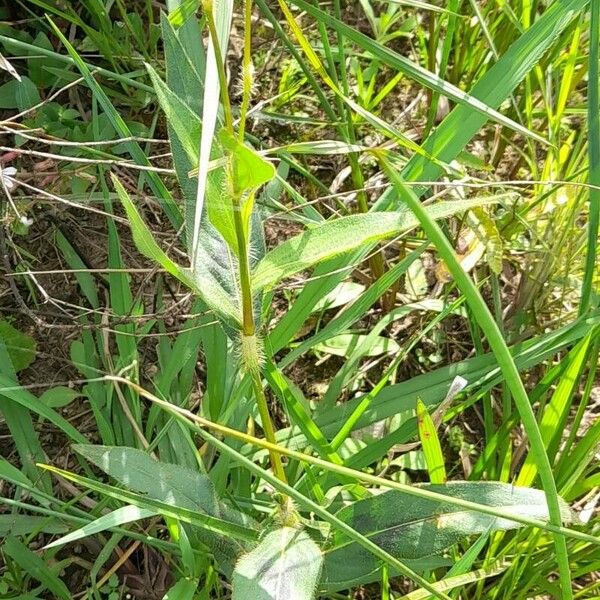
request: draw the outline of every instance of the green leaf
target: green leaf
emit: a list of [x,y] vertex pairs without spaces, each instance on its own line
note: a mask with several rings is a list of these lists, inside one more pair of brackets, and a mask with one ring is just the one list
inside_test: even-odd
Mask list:
[[35,353],[36,347],[35,340],[30,336],[23,333],[14,327],[6,320],[0,320],[0,340],[5,346],[11,361],[14,371],[18,372],[28,367],[35,359]]
[[356,351],[360,352],[362,356],[367,356],[371,357],[386,354],[392,354],[400,351],[400,346],[393,339],[381,336],[371,339],[366,335],[348,333],[334,336],[314,346],[314,350],[334,355],[345,357]]
[[150,510],[131,505],[128,505],[117,509],[96,519],[88,524],[48,544],[45,548],[50,548],[59,546],[76,541],[85,537],[99,533],[118,526],[154,516],[159,513],[153,510]]
[[60,408],[66,406],[74,400],[83,395],[79,391],[63,386],[58,386],[45,391],[39,398],[40,402],[51,408]]
[[[166,517],[199,527],[202,532],[201,540],[205,545],[210,546],[213,553],[227,545],[237,544],[238,554],[248,549],[245,542],[254,542],[258,536],[258,532],[254,529],[242,524],[210,515],[203,511],[187,509],[169,502],[154,499],[148,494],[142,494],[119,488],[48,465],[39,465],[48,471],[105,496],[116,499],[127,504],[132,504],[142,508],[153,510]],[[222,555],[217,560],[224,557],[230,560],[235,558]]]
[[422,400],[418,397],[416,407],[418,430],[431,483],[442,484],[446,482],[446,476],[444,458],[434,422],[425,405]]
[[355,300],[366,290],[364,285],[350,281],[346,281],[337,285],[332,291],[327,294],[316,303],[312,312],[318,312],[335,308],[346,305]]
[[[258,264],[253,275],[253,289],[269,288],[282,279],[288,277],[308,268],[328,258],[350,251],[370,242],[374,242],[406,232],[418,225],[419,221],[409,210],[405,209],[397,212],[360,214],[338,218],[308,230],[284,242],[269,252]],[[444,218],[480,205],[510,200],[514,195],[504,195],[450,202],[440,202],[426,208],[432,219]]]
[[175,27],[181,27],[186,22],[189,17],[193,16],[198,9],[200,4],[200,0],[183,0],[183,2],[175,9],[169,13],[168,18],[170,24]]
[[[250,518],[220,501],[217,495],[212,482],[208,476],[179,465],[156,461],[145,452],[127,447],[112,447],[88,445],[73,446],[77,452],[128,488],[172,506],[206,514],[234,527],[236,531],[243,529],[253,533],[255,522]],[[230,572],[239,554],[248,549],[247,544],[238,540],[203,531],[200,540],[212,550],[220,566],[226,574]]]
[[193,580],[185,578],[182,578],[172,587],[168,591],[163,597],[163,600],[193,600],[195,594],[199,584],[199,580]]
[[[327,552],[326,550],[323,572],[319,585],[320,590],[329,593],[348,589],[365,584],[381,581],[381,561],[373,561],[371,565],[373,569],[368,573],[366,573],[367,566],[353,570],[351,565],[347,565],[345,568],[338,571],[327,566]],[[449,559],[438,556],[431,556],[421,559],[402,559],[403,564],[417,573],[421,574],[425,572],[451,566],[453,562]],[[388,565],[388,570],[391,576],[397,576],[402,574]]]
[[172,127],[174,132],[184,149],[190,162],[196,164],[198,160],[201,129],[200,117],[190,109],[188,105],[179,98],[162,80],[150,64],[145,65],[157,95],[157,98],[170,126]]
[[223,129],[219,133],[219,139],[225,150],[228,152],[231,163],[231,176],[234,178],[232,184],[237,193],[241,194],[255,189],[268,182],[274,178],[276,172],[272,163],[266,160],[253,150],[235,138],[227,130]]
[[[441,553],[465,536],[482,534],[487,531],[511,530],[520,527],[518,523],[431,500],[411,496],[399,491],[391,490],[354,503],[341,509],[336,516],[392,555],[402,559],[418,559]],[[445,485],[432,484],[420,486],[424,489],[453,497],[507,510],[511,513],[547,521],[548,511],[544,493],[535,489],[515,487],[509,484],[494,482],[453,482]],[[332,545],[325,553],[324,570],[324,581],[329,582],[350,580],[356,582],[369,575],[378,567],[378,563],[370,553],[342,534],[335,533]],[[573,514],[565,502],[561,500],[561,510],[564,521],[572,521]]]
[[[189,269],[185,269],[172,261],[158,245],[151,232],[142,219],[128,194],[117,178],[113,175],[113,182],[118,195],[124,206],[131,226],[134,241],[138,249],[143,255],[159,264],[169,273],[181,281],[201,297],[212,310],[225,321],[235,325],[241,322],[239,310],[233,303],[231,299],[231,292],[226,291],[214,275],[211,265],[215,264],[227,273],[228,265],[227,258],[223,257],[218,246],[213,245],[208,248],[206,254],[199,253],[200,265],[194,271],[194,278]],[[202,241],[211,245],[211,236],[203,236]],[[214,254],[208,255],[209,250],[214,250]]]
[[289,527],[283,527],[267,534],[258,547],[241,558],[233,573],[233,600],[312,600],[321,571],[322,555],[318,545],[303,531]]
[[16,385],[14,381],[8,377],[0,374],[0,395],[6,397],[7,401],[15,402],[26,408],[33,413],[39,415],[54,424],[66,434],[71,440],[81,443],[87,442],[86,438],[55,410],[41,403],[38,398],[25,389]]
[[[47,57],[42,57],[34,52],[30,52],[31,57],[27,59],[27,64],[29,76],[36,86],[43,88],[49,87],[57,82],[57,77],[48,71],[48,67],[56,69],[62,67],[62,61]],[[42,48],[51,53],[54,51],[51,41],[43,31],[39,31],[33,41],[36,48]]]
[[[166,69],[166,82],[168,87],[181,103],[185,105],[184,112],[191,112],[200,125],[199,116],[202,110],[202,100],[204,93],[203,79],[206,59],[202,42],[202,35],[197,19],[189,19],[182,27],[175,31],[165,14],[161,14],[161,21]],[[187,175],[198,163],[190,160],[182,142],[172,124],[168,122],[168,133],[173,157],[173,161],[180,187],[183,192],[187,242],[191,254],[191,241],[193,237],[193,218],[196,202],[197,182]]]
[[4,541],[3,551],[15,561],[23,571],[30,575],[34,579],[40,582],[55,598],[59,598],[65,600],[70,600],[72,597],[67,587],[52,570],[46,563],[44,559],[30,550],[21,542],[13,537],[11,537]]
[[67,527],[54,518],[19,514],[2,514],[0,517],[0,537],[8,537],[9,535],[18,536],[22,536],[34,533],[61,534],[67,532]]
[[85,458],[97,466],[109,475],[127,487],[156,499],[191,510],[198,510],[214,516],[220,514],[219,503],[212,482],[207,476],[181,466],[157,461],[145,452],[127,447],[113,447],[94,445],[75,445],[74,449]]
[[0,87],[0,109],[16,109],[23,111],[33,107],[41,102],[40,96],[36,86],[30,78],[23,76],[20,81],[16,80],[12,80]]

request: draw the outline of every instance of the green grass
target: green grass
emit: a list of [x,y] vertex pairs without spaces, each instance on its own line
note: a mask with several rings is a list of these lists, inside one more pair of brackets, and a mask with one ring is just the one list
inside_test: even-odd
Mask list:
[[0,87],[0,130],[3,136],[4,176],[0,246],[6,276],[0,294],[0,475],[1,597],[111,599],[132,596],[190,600],[225,598],[289,599],[420,598],[517,600],[595,598],[600,561],[597,393],[600,340],[598,241],[600,206],[599,3],[586,0],[480,3],[464,0],[441,3],[383,0],[321,4],[315,0],[168,1],[162,10],[152,2],[23,0],[0,11],[0,51],[8,63]]

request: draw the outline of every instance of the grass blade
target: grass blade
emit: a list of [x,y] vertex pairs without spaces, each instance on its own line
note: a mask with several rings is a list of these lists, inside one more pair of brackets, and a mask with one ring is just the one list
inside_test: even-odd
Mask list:
[[154,516],[159,513],[154,511],[141,508],[132,505],[128,505],[115,510],[68,534],[60,538],[45,546],[45,549],[59,546],[76,541],[85,537],[89,536],[129,523]]
[[[406,187],[392,165],[385,158],[380,157],[381,162],[398,195],[402,197],[420,222],[428,238],[435,246],[464,296],[487,339],[502,371],[520,415],[531,445],[531,452],[537,463],[548,504],[551,523],[555,526],[561,526],[561,516],[557,490],[551,466],[538,425],[518,370],[502,334],[496,322],[472,280],[462,268],[453,248],[441,229],[430,216],[411,189]],[[555,535],[556,556],[559,568],[562,592],[564,600],[570,600],[572,596],[571,579],[566,542],[563,536]]]
[[592,303],[597,304],[598,299],[593,297],[594,280],[598,275],[596,253],[600,223],[600,92],[599,64],[600,56],[600,3],[594,0],[591,4],[590,33],[590,48],[588,74],[588,142],[589,168],[589,182],[592,186],[589,193],[588,233],[586,254],[585,271],[581,294],[580,315],[588,310]]
[[416,410],[419,436],[421,442],[431,483],[445,483],[446,477],[444,458],[434,422],[421,398],[417,399],[417,406]]
[[351,27],[324,12],[305,0],[289,0],[312,16],[334,29],[339,33],[358,44],[362,48],[366,50],[383,63],[404,73],[409,77],[428,88],[433,90],[455,101],[469,111],[478,113],[484,121],[490,119],[524,135],[532,138],[543,143],[548,143],[544,138],[498,112],[493,105],[489,105],[474,92],[467,94],[455,86],[423,68]]

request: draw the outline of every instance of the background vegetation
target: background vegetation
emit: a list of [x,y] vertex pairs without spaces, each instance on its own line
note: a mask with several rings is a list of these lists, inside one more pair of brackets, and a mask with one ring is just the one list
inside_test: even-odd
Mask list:
[[429,3],[413,0],[278,0],[232,1],[18,0],[0,8],[0,158],[2,226],[0,230],[0,474],[1,598],[177,599],[444,598],[448,599],[600,598],[598,442],[600,438],[598,225],[600,212],[600,107],[598,93],[600,3],[593,0],[453,0]]

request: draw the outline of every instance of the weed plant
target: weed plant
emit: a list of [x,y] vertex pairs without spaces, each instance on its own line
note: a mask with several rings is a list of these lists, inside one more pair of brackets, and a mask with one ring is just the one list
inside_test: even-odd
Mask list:
[[0,66],[5,78],[0,94],[3,280],[0,302],[0,413],[2,418],[0,598],[120,598],[298,600],[357,598],[464,599],[598,598],[600,581],[598,422],[600,150],[599,52],[600,4],[597,0],[520,0],[513,2],[378,0],[321,3],[311,0],[169,0],[162,2],[19,0],[0,10]]

